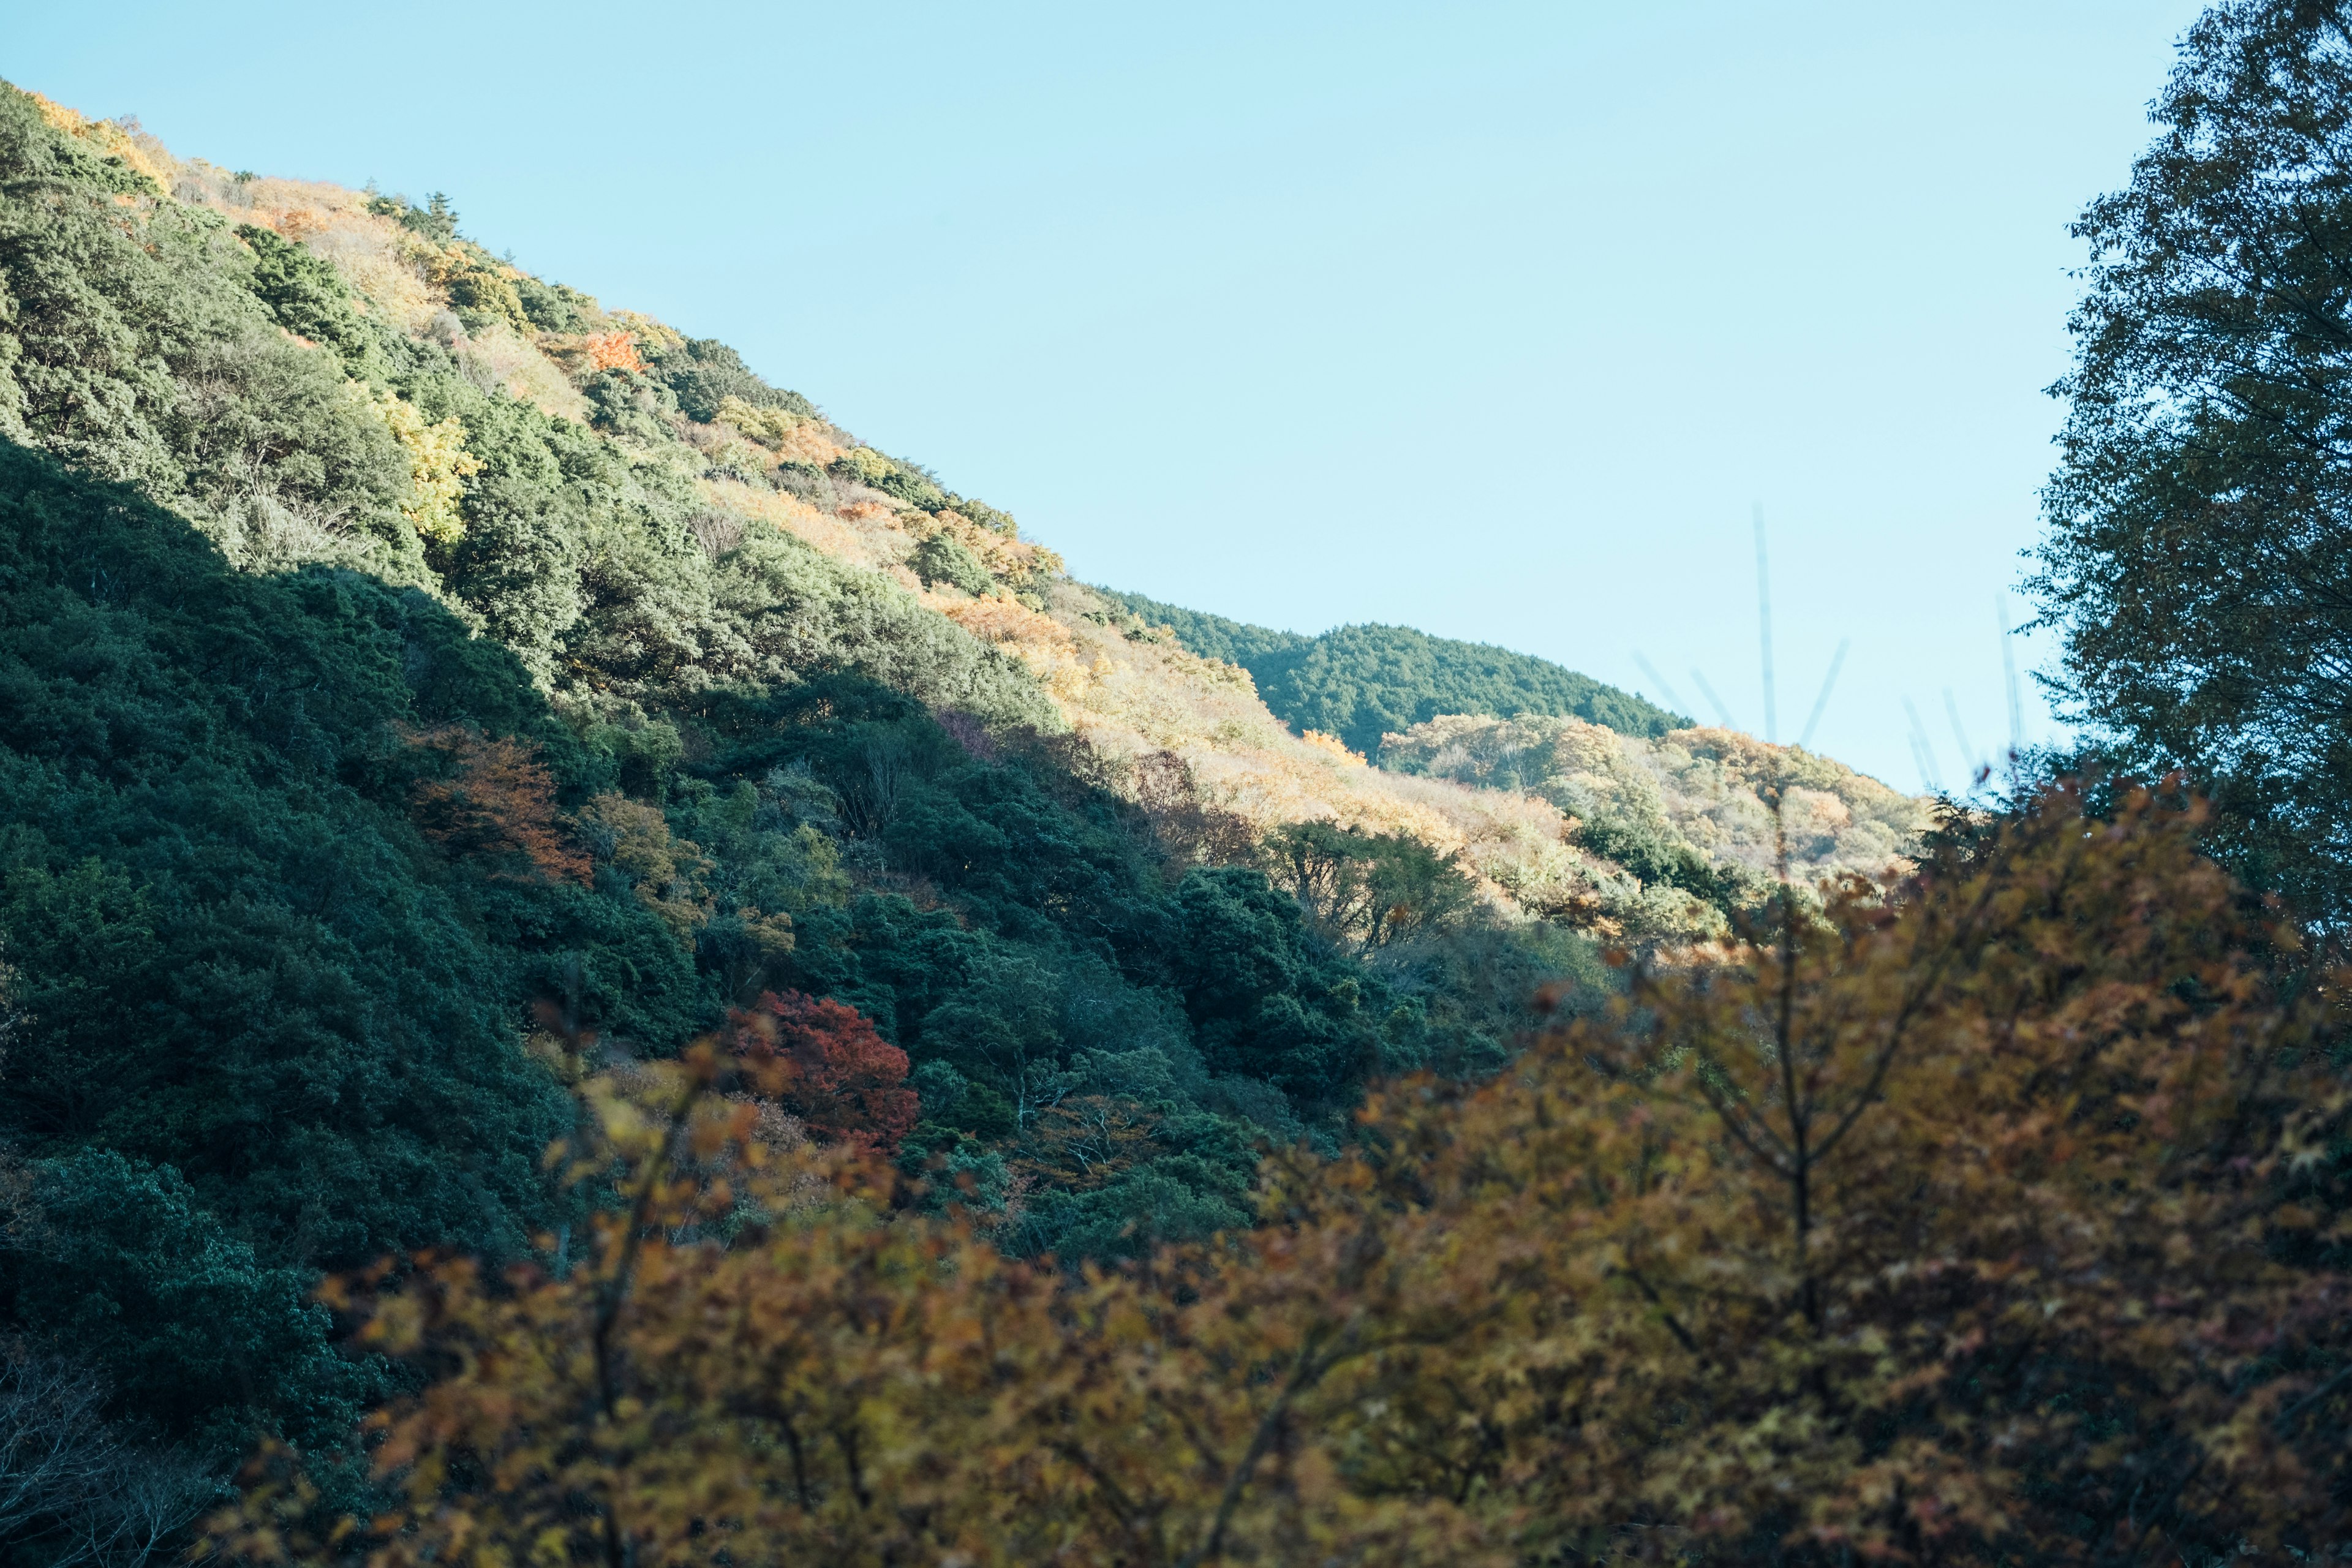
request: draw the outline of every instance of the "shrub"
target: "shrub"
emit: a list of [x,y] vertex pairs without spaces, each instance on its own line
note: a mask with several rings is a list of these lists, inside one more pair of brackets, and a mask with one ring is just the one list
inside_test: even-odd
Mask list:
[[927,585],[950,584],[977,597],[986,595],[996,584],[979,558],[950,534],[940,533],[919,542],[908,562]]

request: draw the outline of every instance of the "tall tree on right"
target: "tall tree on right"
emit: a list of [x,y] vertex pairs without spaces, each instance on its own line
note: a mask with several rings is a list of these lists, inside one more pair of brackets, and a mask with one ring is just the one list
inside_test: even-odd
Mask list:
[[2076,363],[2053,391],[2070,404],[2060,465],[2044,495],[2049,526],[2032,584],[2042,618],[2065,637],[2059,690],[2122,763],[2150,773],[2182,766],[2221,805],[2216,843],[2254,884],[2285,893],[2324,928],[2352,921],[2352,16],[2338,0],[2222,0],[2189,30],[2176,70],[2153,109],[2161,134],[2135,165],[2130,186],[2093,202],[2074,228],[2093,248],[2087,291],[2073,320]]

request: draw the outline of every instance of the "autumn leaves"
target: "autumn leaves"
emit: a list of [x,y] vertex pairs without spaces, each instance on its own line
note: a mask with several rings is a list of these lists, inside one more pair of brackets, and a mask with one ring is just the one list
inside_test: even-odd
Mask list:
[[592,1083],[590,1128],[558,1161],[597,1201],[585,1247],[494,1283],[463,1262],[425,1260],[395,1288],[339,1286],[368,1343],[436,1371],[428,1388],[377,1416],[375,1466],[394,1505],[340,1545],[283,1474],[258,1486],[223,1538],[252,1554],[320,1560],[368,1542],[374,1561],[969,1563],[1551,1563],[1601,1557],[1844,1562],[2141,1561],[2324,1543],[2340,1531],[2345,1376],[2335,1158],[2343,1098],[2317,1054],[2324,1025],[2286,943],[2195,848],[2193,817],[2141,795],[2102,822],[2054,790],[1971,859],[1949,855],[1896,900],[1853,884],[1819,916],[1759,928],[1706,968],[1638,974],[1618,1011],[1556,1032],[1483,1088],[1411,1079],[1375,1095],[1346,1154],[1272,1154],[1258,1228],[1112,1275],[1011,1263],[956,1224],[923,1220],[850,1144],[783,1146],[753,1137],[751,1101],[846,1048],[705,1047],[628,1091]]

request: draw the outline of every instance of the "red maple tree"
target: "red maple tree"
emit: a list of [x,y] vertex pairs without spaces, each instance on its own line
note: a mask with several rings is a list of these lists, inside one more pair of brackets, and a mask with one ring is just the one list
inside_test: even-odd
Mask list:
[[757,1037],[782,1060],[785,1070],[779,1102],[802,1121],[810,1135],[820,1142],[848,1142],[868,1151],[888,1153],[915,1124],[920,1112],[918,1094],[904,1085],[909,1065],[906,1053],[882,1038],[870,1020],[842,1003],[790,991],[763,994],[740,1037]]

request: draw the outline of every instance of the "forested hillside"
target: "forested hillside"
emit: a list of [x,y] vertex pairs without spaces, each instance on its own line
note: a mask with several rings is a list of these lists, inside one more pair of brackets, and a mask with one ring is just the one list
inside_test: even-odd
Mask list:
[[1087,589],[1003,510],[859,439],[726,349],[531,275],[466,237],[449,203],[236,174],[0,86],[0,1198],[2,1403],[31,1389],[106,1460],[45,1481],[0,1531],[136,1531],[123,1498],[149,1498],[163,1542],[258,1433],[329,1461],[407,1373],[333,1348],[338,1321],[311,1297],[322,1276],[424,1250],[562,1268],[618,1191],[548,1167],[551,1142],[583,1137],[582,1084],[656,1086],[698,1039],[789,1068],[729,1081],[771,1153],[852,1151],[892,1173],[894,1214],[958,1214],[1003,1256],[1105,1263],[1249,1229],[1265,1149],[1340,1154],[1371,1081],[1415,1071],[1469,1085],[1507,1064],[1549,1014],[1599,1011],[1622,990],[1607,948],[1670,953],[1724,937],[1773,898],[1765,800],[1793,787],[1811,826],[1791,848],[1800,874],[1898,869],[1916,847],[1925,809],[1825,761],[1705,730],[1541,660],[1376,626],[1279,646],[1202,641],[1209,622]]
[[450,202],[236,174],[0,85],[0,1568],[138,1568],[171,1558],[272,1568],[733,1568],[737,1565],[1474,1568],[2326,1563],[2352,1538],[2352,1123],[2344,931],[2352,912],[2346,345],[2352,344],[2352,8],[2224,0],[2191,30],[2129,191],[2094,204],[2077,230],[2094,247],[2038,593],[2084,749],[2016,759],[2005,797],[1922,803],[1816,755],[1684,721],[1541,660],[1375,626],[1299,638],[1084,586],[1004,510],[855,436],[728,350],[528,272],[466,234]]
[[1487,645],[1433,637],[1406,626],[1347,626],[1313,637],[1276,631],[1166,605],[1137,594],[1111,594],[1129,613],[1169,627],[1188,650],[1247,668],[1269,710],[1296,730],[1328,732],[1368,757],[1379,756],[1383,736],[1444,715],[1573,717],[1633,736],[1654,738],[1692,722],[1639,698],[1551,663]]

